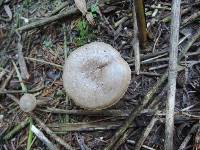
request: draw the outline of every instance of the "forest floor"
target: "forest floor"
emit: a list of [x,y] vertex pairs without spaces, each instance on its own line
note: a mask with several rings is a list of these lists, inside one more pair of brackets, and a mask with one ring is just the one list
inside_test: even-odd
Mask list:
[[[134,32],[133,26],[134,22],[133,12],[131,0],[88,0],[87,3],[88,10],[93,14],[95,25],[90,25],[86,19],[76,7],[73,0],[62,1],[64,0],[0,0],[0,149],[4,150],[41,149],[48,149],[47,146],[54,146],[61,149],[102,150],[108,146],[112,141],[114,135],[127,121],[131,116],[136,108],[140,108],[134,114],[138,116],[127,127],[126,132],[122,134],[120,140],[116,143],[112,149],[129,150],[137,148],[137,149],[164,150],[165,126],[165,107],[167,99],[167,77],[165,73],[168,67],[169,52],[171,8],[171,0],[165,0],[145,1],[145,9],[148,37],[148,42],[146,46],[140,50],[141,66],[139,75],[136,74],[134,64],[133,38]],[[90,111],[82,109],[74,104],[72,100],[66,96],[62,81],[62,67],[65,61],[65,56],[70,55],[70,52],[83,45],[94,41],[101,41],[110,44],[119,51],[121,55],[128,63],[132,71],[132,80],[126,93],[122,99],[115,105],[110,108],[100,111]],[[177,84],[175,112],[174,149],[200,149],[200,126],[199,122],[200,116],[200,41],[200,0],[182,0],[181,9],[181,18],[179,52],[179,57],[182,55],[179,65]],[[26,113],[21,110],[18,104],[19,99],[25,93],[33,93],[38,99],[44,102],[31,113]],[[40,133],[43,133],[47,140],[32,132],[32,127],[37,128]],[[148,99],[148,96],[152,98],[148,100],[148,104],[143,104],[144,100]]]

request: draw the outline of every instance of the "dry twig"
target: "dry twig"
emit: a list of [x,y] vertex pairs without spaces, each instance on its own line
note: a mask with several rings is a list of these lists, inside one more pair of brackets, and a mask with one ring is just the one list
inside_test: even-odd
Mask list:
[[50,141],[49,140],[40,130],[33,125],[31,126],[31,130],[45,145],[51,150],[58,150],[58,148]]
[[[126,131],[131,124],[134,120],[137,115],[143,110],[144,106],[149,102],[160,87],[163,84],[167,78],[167,72],[165,72],[162,76],[152,88],[146,95],[141,105],[134,109],[132,111],[128,118],[127,118],[125,122],[117,132],[116,132],[108,146],[104,149],[107,150],[111,150],[112,148],[117,142]],[[178,57],[178,62],[180,62],[180,61],[185,55],[194,42],[200,37],[200,29],[198,29],[196,33],[186,42],[179,56]]]
[[135,7],[134,4],[132,9],[134,10],[132,10],[134,18],[134,35],[133,42],[133,46],[135,61],[135,70],[137,75],[139,75],[140,71],[140,50],[139,46],[138,33],[137,19],[136,16]]
[[147,41],[147,37],[146,24],[145,16],[144,7],[144,1],[142,0],[134,0],[135,9],[137,21],[138,29],[139,33],[138,37],[139,35],[139,39],[140,43],[139,41],[140,46],[142,46],[144,48]]
[[169,60],[169,64],[168,83],[168,95],[166,107],[166,116],[165,135],[165,150],[173,150],[173,141],[174,123],[174,114],[175,100],[176,86],[177,68],[177,64],[178,48],[179,36],[180,18],[180,12],[181,0],[173,0],[172,3],[172,15],[171,30],[170,45]]
[[139,140],[136,145],[135,150],[140,150],[144,142],[148,136],[155,124],[158,120],[158,119],[155,115],[151,120],[149,124],[146,128]]
[[18,41],[17,45],[18,53],[18,60],[21,73],[22,79],[29,79],[30,75],[29,75],[25,60],[23,54],[22,49],[23,47],[21,43],[21,35],[18,33],[17,32],[18,36]]
[[188,143],[192,137],[192,134],[198,129],[196,128],[200,126],[200,124],[195,124],[191,129],[188,134],[183,141],[178,150],[184,150],[186,147]]
[[62,139],[52,132],[39,118],[32,114],[33,115],[31,115],[34,120],[36,120],[45,131],[48,135],[49,133],[49,136],[53,138],[53,139],[59,143],[68,150],[72,150],[75,148],[73,148]]

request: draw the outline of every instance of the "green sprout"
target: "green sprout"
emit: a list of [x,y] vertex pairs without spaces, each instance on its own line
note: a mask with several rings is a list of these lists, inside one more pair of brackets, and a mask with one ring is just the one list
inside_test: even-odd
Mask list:
[[79,31],[79,37],[76,38],[76,42],[78,46],[84,45],[87,41],[88,35],[89,34],[88,29],[88,25],[86,21],[84,20],[80,20],[77,25],[77,28],[76,26],[78,33]]

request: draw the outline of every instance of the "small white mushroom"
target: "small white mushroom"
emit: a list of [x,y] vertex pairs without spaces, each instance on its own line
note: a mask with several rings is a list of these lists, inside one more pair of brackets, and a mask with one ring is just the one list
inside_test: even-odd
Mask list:
[[34,110],[37,104],[37,101],[34,95],[30,94],[25,94],[20,98],[19,105],[22,111],[23,110],[25,112],[30,112]]
[[77,105],[87,109],[92,109],[97,110],[106,108],[111,106],[118,102],[122,97],[126,91],[130,82],[131,78],[131,71],[129,66],[125,60],[121,57],[118,51],[108,44],[101,42],[92,42],[81,47],[72,52],[65,62],[63,74],[63,81],[64,87],[67,93],[73,100]]

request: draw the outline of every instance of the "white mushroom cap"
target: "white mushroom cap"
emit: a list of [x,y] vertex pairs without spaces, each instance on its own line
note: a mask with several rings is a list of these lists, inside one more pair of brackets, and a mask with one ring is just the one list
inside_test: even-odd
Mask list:
[[67,93],[73,100],[76,104],[84,108],[97,110],[106,108],[118,102],[122,97],[126,91],[130,82],[131,78],[131,71],[129,66],[125,60],[120,56],[120,53],[108,44],[101,42],[92,42],[81,47],[72,52],[65,62],[63,77],[64,87]]
[[19,105],[22,111],[23,110],[25,112],[30,112],[34,110],[37,104],[37,102],[35,96],[31,94],[25,94],[20,98]]

